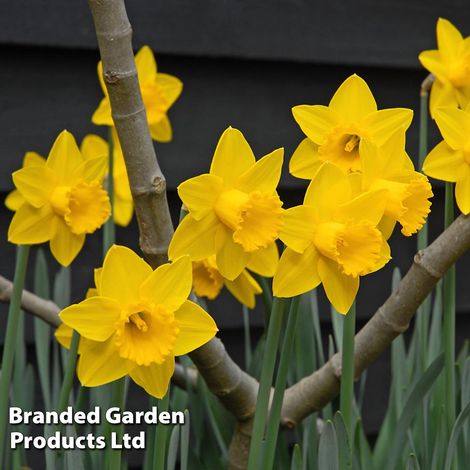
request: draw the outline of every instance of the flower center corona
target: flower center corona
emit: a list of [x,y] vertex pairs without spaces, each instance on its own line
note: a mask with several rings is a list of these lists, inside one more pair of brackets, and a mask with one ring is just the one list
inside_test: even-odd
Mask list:
[[194,292],[199,296],[203,296],[212,299],[216,298],[220,292],[224,284],[224,280],[223,277],[218,270],[216,263],[215,255],[211,256],[211,257],[201,261],[196,261],[192,263],[193,275],[193,284]]
[[215,212],[221,222],[233,231],[233,240],[242,246],[245,251],[250,252],[266,246],[276,240],[282,227],[282,203],[277,194],[270,195],[256,191],[248,194],[238,190],[234,189],[222,192],[217,201],[214,207]]
[[345,223],[331,222],[321,223],[316,230],[314,237],[314,243],[317,249],[325,256],[336,262],[342,267],[344,274],[356,277],[360,275],[364,275],[372,272],[379,259],[382,240],[381,232],[369,223],[364,221],[363,222]]
[[63,218],[65,222],[69,227],[72,233],[78,234],[87,233],[92,233],[97,229],[102,226],[109,216],[111,211],[108,195],[98,182],[88,183],[82,181],[73,186],[58,186],[52,193],[50,197],[50,203],[55,213]]
[[331,161],[346,171],[356,171],[360,169],[359,146],[361,137],[357,131],[353,128],[346,129],[342,128],[337,128],[330,133],[323,144],[319,146],[318,150],[319,156],[322,161]]
[[387,200],[385,211],[386,215],[397,220],[402,226],[402,232],[405,236],[409,236],[421,229],[430,210],[431,203],[428,199],[433,196],[432,190],[428,181],[424,178],[417,178],[409,182],[405,183],[380,179],[376,180],[370,189],[388,189]]
[[162,364],[173,350],[176,338],[179,332],[179,328],[174,318],[173,312],[169,312],[161,305],[139,305],[135,306],[131,306],[128,311],[123,312],[123,318],[117,322],[116,326],[115,343],[121,357],[135,362],[139,365],[149,365],[153,363]]

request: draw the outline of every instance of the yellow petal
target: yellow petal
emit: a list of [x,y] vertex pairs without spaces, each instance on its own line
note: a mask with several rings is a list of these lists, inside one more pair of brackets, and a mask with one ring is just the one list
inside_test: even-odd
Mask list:
[[5,199],[5,205],[9,210],[13,211],[17,211],[25,201],[25,199],[18,190],[14,190],[9,193]]
[[178,194],[193,218],[199,221],[201,219],[211,212],[216,201],[223,188],[223,183],[220,177],[209,174],[204,174],[199,176],[189,179],[178,186]]
[[111,113],[111,108],[109,99],[106,95],[106,97],[102,99],[98,107],[95,111],[92,116],[92,122],[96,125],[102,125],[113,126],[114,124]]
[[320,145],[324,143],[326,137],[339,122],[339,118],[335,112],[326,106],[320,105],[301,105],[293,107],[292,111],[294,118],[307,137],[312,140],[315,144]]
[[456,108],[460,106],[459,105],[455,91],[455,88],[449,83],[444,83],[439,80],[435,80],[432,86],[430,94],[429,103],[430,113],[432,118],[435,119],[435,112],[437,108],[444,107],[452,107]]
[[312,243],[316,222],[315,214],[313,209],[311,206],[301,205],[286,210],[284,214],[284,225],[280,234],[280,238],[286,246],[299,253],[301,253]]
[[470,140],[470,113],[464,111],[456,108],[447,107],[447,108],[437,108],[434,113],[436,122],[443,137],[449,146],[455,150],[463,148]]
[[426,158],[423,164],[423,172],[427,175],[434,178],[450,182],[456,182],[459,178],[462,171],[462,167],[466,165],[462,151],[454,150],[444,141],[442,141],[433,148]]
[[321,257],[318,264],[318,272],[327,296],[329,300],[338,312],[345,314],[348,312],[356,296],[359,286],[359,276],[357,277],[349,276],[342,273],[340,268],[337,263],[324,257]]
[[136,366],[136,364],[119,356],[113,337],[103,342],[97,342],[83,350],[78,361],[77,371],[77,375],[82,385],[89,387],[96,387],[116,380],[130,373]]
[[328,106],[339,115],[343,121],[350,122],[354,122],[359,120],[368,114],[377,110],[377,105],[370,89],[365,81],[360,77],[355,74],[353,74],[344,81],[335,93]]
[[106,97],[108,95],[106,86],[104,81],[103,72],[102,62],[100,60],[97,65],[97,73],[100,85],[103,92]]
[[377,259],[376,265],[371,271],[371,273],[375,272],[379,270],[387,264],[391,259],[391,250],[389,245],[385,237],[383,237],[382,242],[381,248],[378,260]]
[[84,160],[72,134],[65,130],[59,134],[59,135],[54,143],[47,160],[46,167],[52,170],[60,182],[64,184],[73,182],[73,179],[75,171]]
[[298,178],[308,179],[312,179],[315,175],[322,163],[322,162],[318,157],[318,146],[313,141],[306,137],[299,145],[292,156],[289,163],[289,172],[294,176]]
[[71,341],[73,333],[73,329],[64,323],[61,323],[54,333],[54,335],[56,339],[64,348],[69,349],[71,344]]
[[159,267],[144,281],[140,287],[140,291],[141,297],[147,298],[151,302],[164,305],[169,311],[173,311],[179,308],[188,297],[190,293],[192,284],[192,266],[189,256],[182,256],[173,262],[165,264]]
[[277,244],[274,242],[270,244],[265,248],[262,248],[251,253],[247,264],[247,268],[252,271],[262,276],[266,277],[270,277],[274,276],[278,263],[279,259],[279,254]]
[[85,238],[85,233],[78,234],[72,233],[69,226],[65,224],[62,218],[57,217],[55,220],[55,232],[50,241],[50,248],[53,255],[58,262],[63,266],[69,266],[81,250],[84,244]]
[[96,157],[87,159],[76,169],[75,174],[75,178],[79,179],[80,178],[84,179],[86,182],[90,182],[97,181],[102,182],[105,176],[108,171],[108,155],[102,155]]
[[28,166],[16,171],[12,174],[13,182],[24,198],[28,203],[37,208],[41,207],[48,201],[50,194],[54,188],[56,180],[52,171],[43,165],[44,166]]
[[140,302],[140,296],[139,289],[142,283],[152,274],[153,270],[145,261],[129,248],[117,245],[113,245],[108,251],[104,260],[102,273],[100,290],[101,295],[118,300],[123,306]]
[[255,306],[255,295],[261,293],[262,289],[253,277],[249,274],[247,270],[244,270],[234,281],[230,281],[226,280],[225,284],[227,288],[230,292],[238,301],[246,306],[252,310]]
[[219,225],[216,235],[216,262],[220,272],[227,279],[232,280],[238,277],[247,264],[249,258],[249,254],[243,250],[242,246],[234,242],[232,236],[232,232],[222,225]]
[[44,166],[46,163],[46,159],[36,152],[31,151],[27,152],[26,151],[23,161],[23,167],[38,166]]
[[437,79],[442,80],[446,77],[447,73],[445,65],[442,60],[441,53],[437,50],[428,50],[420,53],[418,57],[421,63],[426,69],[437,77]]
[[150,133],[153,140],[155,140],[159,142],[166,143],[171,141],[173,136],[172,127],[168,117],[165,115],[161,120],[155,123],[149,124]]
[[186,354],[205,344],[214,337],[218,330],[217,326],[211,316],[207,313],[198,305],[188,300],[175,312],[175,320],[180,330],[174,346],[174,354],[177,356]]
[[279,182],[281,175],[283,160],[284,148],[279,148],[259,160],[250,168],[242,174],[236,183],[237,190],[238,189],[248,193],[254,191],[258,191],[270,194],[274,193]]
[[160,87],[165,98],[168,106],[169,107],[177,100],[181,93],[183,88],[182,82],[177,78],[171,75],[163,73],[158,73],[155,79],[155,83]]
[[166,395],[171,378],[174,372],[175,364],[174,356],[170,356],[161,364],[152,364],[148,366],[140,366],[133,369],[130,374],[131,377],[135,383],[144,388],[147,393],[159,399]]
[[413,111],[405,108],[391,108],[377,111],[368,115],[363,121],[363,125],[372,141],[379,146],[383,145],[398,129],[406,130],[410,126],[413,116]]
[[120,198],[115,193],[113,209],[113,214],[114,222],[118,225],[123,227],[127,227],[132,219],[134,207],[132,199],[128,200],[129,199]]
[[20,244],[36,244],[45,242],[51,239],[54,234],[55,228],[54,220],[56,217],[48,204],[40,208],[35,208],[28,204],[23,204],[15,213],[9,227],[8,234],[8,239],[11,243]]
[[387,190],[375,190],[365,192],[337,208],[334,216],[335,220],[345,222],[349,220],[354,220],[361,221],[365,220],[376,226],[381,219],[383,215],[387,199]]
[[349,181],[345,173],[335,165],[326,161],[320,168],[308,187],[304,199],[304,204],[314,206],[316,211],[319,213],[321,218],[327,218],[331,215],[333,210],[350,199],[351,190]]
[[86,299],[78,304],[71,305],[63,310],[59,315],[62,321],[67,325],[78,332],[83,337],[96,341],[105,341],[115,332],[115,322],[119,319],[121,310],[119,303],[116,300],[104,297],[96,296]]
[[95,268],[94,271],[94,280],[95,286],[100,296],[101,294],[101,282],[103,270],[101,266],[100,268]]
[[301,254],[297,253],[287,247],[279,260],[279,264],[273,280],[273,292],[276,297],[292,297],[311,290],[320,284],[320,280],[317,269],[319,258],[318,252],[312,244]]
[[104,139],[97,135],[93,134],[87,134],[83,139],[80,146],[80,149],[84,158],[87,159],[95,158],[100,156],[104,157],[108,157],[108,143]]
[[170,243],[168,252],[169,254],[169,259],[174,260],[186,254],[190,256],[191,260],[199,260],[208,258],[216,252],[215,240],[216,232],[219,225],[217,218],[213,213],[210,213],[199,221],[194,219],[191,215],[187,215],[180,223],[177,228]]
[[234,184],[237,178],[255,164],[255,157],[248,143],[241,132],[237,129],[229,127],[224,132],[220,138],[214,154],[210,169],[211,174],[221,177],[225,184],[229,186]]
[[443,18],[439,18],[437,24],[436,30],[437,34],[437,41],[439,50],[442,55],[448,59],[452,59],[457,56],[459,43],[464,39],[461,34],[455,26],[449,21]]
[[468,215],[470,212],[470,166],[466,165],[462,167],[462,171],[460,176],[456,184],[455,192],[456,200],[458,207],[463,214]]
[[391,236],[396,225],[397,221],[393,218],[386,215],[384,215],[381,220],[377,226],[377,227],[381,232],[385,240],[388,240]]
[[154,79],[157,72],[157,67],[154,55],[150,47],[145,44],[137,53],[135,56],[135,62],[139,80],[140,83],[144,83],[147,81]]

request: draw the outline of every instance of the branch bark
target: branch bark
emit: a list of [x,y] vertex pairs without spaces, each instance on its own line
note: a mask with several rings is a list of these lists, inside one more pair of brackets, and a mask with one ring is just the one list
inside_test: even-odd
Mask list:
[[[88,0],[93,17],[103,66],[103,74],[110,100],[113,118],[123,152],[136,211],[140,234],[140,246],[147,260],[154,268],[167,261],[167,250],[173,231],[166,195],[166,181],[158,163],[149,131],[135,65],[131,42],[132,30],[126,13],[124,0]],[[257,382],[238,367],[228,355],[221,341],[215,338],[208,343],[190,354],[212,392],[218,397],[236,417],[242,419],[253,411],[256,402]]]

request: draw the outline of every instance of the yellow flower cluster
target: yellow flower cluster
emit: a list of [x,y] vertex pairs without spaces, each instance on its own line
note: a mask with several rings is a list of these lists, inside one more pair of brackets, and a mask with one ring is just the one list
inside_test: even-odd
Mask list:
[[464,38],[454,25],[452,25],[447,19],[439,18],[436,29],[437,37],[438,49],[424,51],[418,56],[421,63],[427,70],[433,74],[435,79],[431,89],[430,102],[430,111],[432,116],[435,117],[435,110],[440,107],[444,106],[457,107],[466,107],[470,100],[470,37]]
[[428,176],[455,184],[455,195],[457,204],[461,212],[466,215],[470,213],[470,36],[464,39],[459,31],[447,20],[439,19],[437,25],[437,32],[438,50],[424,51],[419,56],[421,63],[436,77],[432,86],[430,100],[430,110],[441,133],[444,140],[436,145],[427,156],[423,165],[423,170]]
[[[284,210],[276,190],[280,177],[283,160],[282,148],[256,161],[249,145],[239,130],[228,128],[219,140],[209,172],[186,181],[178,187],[178,193],[189,213],[177,229],[170,245],[169,256],[173,260],[187,253],[197,269],[212,273],[198,289],[214,294],[224,278],[229,282],[236,280],[247,269],[264,276],[273,276],[273,294],[279,297],[293,297],[322,284],[330,301],[340,313],[347,313],[357,293],[360,277],[380,269],[390,258],[390,249],[387,241],[398,221],[405,236],[415,234],[423,225],[430,209],[431,187],[425,176],[415,171],[411,160],[405,152],[405,132],[412,120],[412,111],[407,109],[392,109],[378,110],[375,100],[365,81],[353,74],[339,88],[328,105],[298,106],[293,109],[294,117],[306,135],[290,161],[290,171],[295,176],[311,180],[302,205]],[[280,239],[286,247],[279,261],[275,240]],[[244,290],[247,294],[254,284],[247,282]]]

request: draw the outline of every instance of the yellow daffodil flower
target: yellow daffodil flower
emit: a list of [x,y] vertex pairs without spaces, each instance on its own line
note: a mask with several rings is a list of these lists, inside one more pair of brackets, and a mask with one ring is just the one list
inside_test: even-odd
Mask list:
[[[133,212],[133,201],[123,154],[117,135],[114,129],[113,130],[113,175],[114,186],[113,209],[113,217],[116,224],[124,227],[128,226],[132,218]],[[105,155],[108,160],[109,147],[107,142],[97,135],[91,134],[85,137],[82,142],[81,147],[82,154],[87,159]]]
[[470,38],[464,38],[454,25],[445,19],[439,18],[436,28],[438,49],[420,52],[419,59],[422,65],[436,77],[431,89],[430,100],[430,110],[432,117],[436,116],[434,112],[438,107],[453,106],[457,107],[466,105],[470,99]]
[[423,166],[423,171],[430,177],[449,182],[455,182],[455,195],[457,204],[461,212],[466,215],[470,213],[470,109],[463,110],[455,108],[439,108],[435,110],[435,119],[444,140],[435,146],[428,155],[425,160]]
[[[26,202],[26,200],[23,196],[19,190],[15,189],[8,194],[5,200],[5,204],[8,209],[13,211],[17,211],[22,204]],[[22,169],[23,168],[35,166],[44,166],[47,160],[36,152],[27,152],[24,157]]]
[[214,255],[206,259],[192,262],[193,274],[193,288],[196,295],[200,297],[205,297],[211,300],[215,299],[220,293],[224,285],[239,302],[251,309],[255,307],[255,295],[259,294],[263,291],[259,285],[246,269],[242,271],[240,275],[232,281],[225,279],[218,269],[216,262],[216,256]]
[[413,162],[406,153],[404,145],[404,132],[399,130],[380,148],[367,141],[361,141],[361,173],[352,174],[351,178],[361,178],[361,192],[380,189],[386,190],[385,196],[386,200],[384,215],[379,227],[383,229],[384,236],[388,239],[397,221],[402,225],[402,235],[410,236],[421,229],[430,211],[431,202],[429,200],[433,195],[431,186],[426,176],[414,170]]
[[110,214],[110,206],[107,194],[101,185],[106,166],[106,158],[100,157],[89,159],[84,159],[72,135],[64,130],[56,140],[45,163],[35,158],[37,165],[26,161],[27,165],[12,174],[14,185],[25,201],[16,210],[8,231],[8,241],[17,244],[36,244],[49,241],[52,254],[61,265],[68,266],[82,249],[86,234],[92,233],[104,224]]
[[[161,142],[169,142],[172,138],[172,128],[167,113],[169,109],[181,94],[183,83],[177,78],[168,74],[157,72],[157,65],[152,51],[148,46],[144,46],[137,53],[135,57],[136,66],[142,97],[146,110],[148,122],[152,139]],[[107,90],[103,78],[102,62],[98,63],[98,75],[101,86],[105,96],[92,116],[92,123],[99,125],[114,126],[111,114],[111,107]]]
[[413,113],[411,109],[395,108],[377,110],[377,104],[366,82],[357,75],[352,75],[343,82],[332,98],[328,106],[318,105],[302,105],[294,107],[292,111],[295,119],[307,137],[300,144],[291,158],[289,167],[291,174],[299,178],[312,179],[323,162],[330,161],[345,171],[355,171],[360,169],[360,144],[362,140],[367,140],[379,146],[385,142],[397,128],[402,127],[406,130],[410,125]]
[[175,356],[184,355],[201,346],[213,338],[217,331],[216,323],[202,308],[187,299],[191,291],[192,281],[191,263],[188,256],[181,257],[172,263],[163,265],[154,270],[141,258],[128,248],[114,245],[107,253],[97,284],[97,294],[61,311],[60,317],[67,326],[77,331],[81,336],[77,374],[82,385],[90,387],[99,386],[128,375],[151,395],[160,399],[166,394],[170,379],[174,371]]
[[175,259],[187,253],[193,261],[199,261],[216,255],[216,263],[222,276],[230,280],[236,279],[246,267],[252,271],[268,277],[273,276],[278,259],[278,251],[275,243],[283,224],[282,202],[275,191],[280,178],[283,159],[283,149],[276,150],[257,161],[248,143],[239,130],[228,128],[222,135],[215,151],[209,174],[204,174],[185,181],[178,188],[178,193],[189,213],[182,221],[178,227],[169,246],[169,258]]
[[360,277],[380,269],[390,258],[390,248],[377,226],[383,215],[385,204],[385,190],[370,191],[353,198],[352,194],[353,188],[347,175],[334,164],[326,163],[321,166],[307,190],[303,205],[285,210],[285,225],[279,237],[287,247],[281,257],[273,282],[273,294],[278,297],[292,297],[308,291],[322,283],[328,299],[338,312],[346,314],[351,306],[358,291]]

